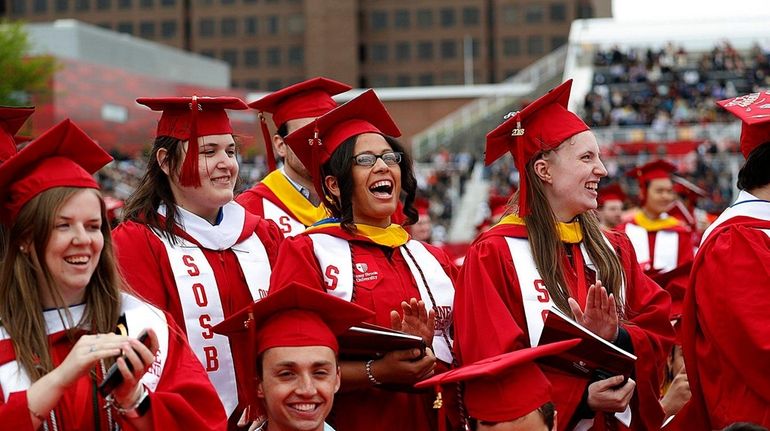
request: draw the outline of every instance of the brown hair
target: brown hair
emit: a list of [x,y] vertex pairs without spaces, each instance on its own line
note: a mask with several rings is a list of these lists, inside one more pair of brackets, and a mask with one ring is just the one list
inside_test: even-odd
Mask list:
[[[527,189],[529,198],[530,214],[524,217],[528,232],[529,242],[535,263],[550,295],[558,308],[569,315],[573,315],[568,303],[569,295],[562,266],[565,250],[557,230],[558,220],[546,197],[542,180],[534,173],[534,163],[547,156],[549,152],[542,152],[531,159],[526,167]],[[615,295],[620,315],[623,315],[623,299],[621,293],[621,287],[625,279],[624,271],[619,257],[605,240],[597,218],[593,211],[588,211],[575,217],[580,222],[585,247],[607,291]],[[508,203],[518,202],[519,192],[517,191]]]
[[[58,212],[65,203],[76,194],[87,189],[70,187],[57,187],[38,194],[23,207],[14,223],[9,229],[0,276],[0,318],[4,329],[11,338],[18,360],[33,382],[53,370],[46,327],[42,311],[43,307],[39,292],[45,288],[55,302],[57,307],[63,309],[62,322],[66,319],[68,324],[85,325],[94,333],[104,333],[113,331],[119,318],[121,306],[120,291],[124,285],[116,266],[105,205],[100,192],[94,189],[87,190],[96,194],[100,201],[102,222],[100,230],[104,239],[104,245],[95,271],[91,277],[85,293],[85,314],[80,322],[72,322],[72,317],[55,285],[53,278],[45,263],[45,252]],[[29,247],[26,253],[20,251],[21,246]]]

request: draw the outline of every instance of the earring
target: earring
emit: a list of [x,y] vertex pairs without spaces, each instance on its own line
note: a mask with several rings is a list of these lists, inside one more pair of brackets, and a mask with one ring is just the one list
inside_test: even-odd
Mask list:
[[26,247],[24,246],[19,246],[19,250],[23,253],[26,253]]

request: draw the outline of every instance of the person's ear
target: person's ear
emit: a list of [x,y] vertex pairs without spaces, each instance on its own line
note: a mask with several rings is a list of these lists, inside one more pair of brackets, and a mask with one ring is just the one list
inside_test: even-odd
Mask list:
[[258,398],[264,399],[266,397],[265,396],[262,379],[257,378],[257,381],[256,394]]
[[341,194],[338,181],[336,177],[331,175],[327,175],[324,180],[324,184],[329,193],[339,201]]
[[285,159],[287,154],[287,145],[284,139],[280,135],[274,134],[272,139],[272,143],[274,150],[275,154],[279,156],[280,158]]
[[156,153],[156,159],[162,171],[168,176],[170,175],[169,165],[167,161],[168,154],[168,150],[165,148],[159,148]]
[[336,379],[334,389],[334,393],[337,393],[341,385],[341,369],[340,365],[337,365],[336,370]]
[[543,159],[539,159],[534,163],[533,168],[535,175],[543,181],[547,183],[552,184],[552,176],[551,176],[549,163]]
[[558,412],[555,410],[554,409],[553,420],[553,425],[551,429],[553,431],[554,431],[558,429],[557,420],[557,416]]

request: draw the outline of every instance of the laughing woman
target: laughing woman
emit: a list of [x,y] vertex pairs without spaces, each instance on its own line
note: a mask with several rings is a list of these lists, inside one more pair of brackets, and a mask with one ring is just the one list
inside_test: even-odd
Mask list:
[[392,136],[399,136],[400,132],[373,91],[369,90],[288,136],[287,142],[310,170],[319,194],[335,218],[320,222],[303,233],[284,242],[271,282],[271,289],[280,289],[295,282],[303,283],[355,303],[375,312],[373,323],[383,326],[400,328],[423,337],[430,348],[423,357],[417,349],[390,352],[380,359],[365,361],[342,361],[342,388],[336,399],[330,422],[339,431],[362,430],[435,430],[435,415],[431,411],[432,394],[408,392],[406,388],[422,378],[431,375],[438,359],[440,367],[451,363],[449,332],[453,302],[455,269],[446,255],[436,248],[410,239],[403,226],[390,223],[401,195],[405,195],[404,212],[412,223],[418,218],[413,205],[416,186],[411,161],[401,146]]
[[[621,233],[602,233],[595,215],[598,183],[607,173],[600,159],[597,141],[584,122],[566,109],[571,85],[570,80],[513,115],[487,136],[486,162],[491,163],[510,150],[521,177],[519,191],[511,200],[515,205],[499,223],[476,240],[468,253],[460,276],[455,303],[455,347],[463,363],[473,362],[509,351],[537,345],[542,330],[545,312],[555,306],[604,339],[638,356],[633,378],[624,383],[622,375],[593,381],[551,369],[544,369],[553,386],[553,401],[558,406],[559,430],[588,429],[593,421],[600,430],[604,422],[613,422],[608,426],[643,430],[659,429],[663,418],[658,401],[658,384],[673,337],[668,315],[670,300],[667,294],[642,273],[629,240]],[[508,406],[524,394],[511,390],[514,382],[501,379],[489,385],[467,384],[465,401],[470,415],[501,430],[515,419]],[[492,398],[496,403],[480,402]]]
[[227,338],[210,332],[213,326],[266,293],[271,270],[281,237],[277,226],[248,212],[232,200],[239,169],[233,132],[225,109],[247,109],[246,103],[234,97],[175,97],[171,98],[139,98],[138,102],[162,112],[146,174],[124,208],[124,222],[115,229],[116,252],[120,266],[132,287],[156,306],[169,312],[186,333],[191,347],[206,370],[220,397],[230,420],[230,429],[234,429],[246,402],[246,384],[236,379],[249,364],[247,346],[229,342]]
[[[121,293],[124,284],[115,265],[104,201],[92,174],[112,159],[78,127],[66,120],[42,135],[0,166],[0,215],[10,234],[0,272],[0,390],[0,428],[11,430],[162,430],[179,429],[202,430],[225,430],[225,418],[213,388],[185,340],[163,312],[126,293]],[[113,361],[117,365],[122,381],[105,398],[97,388]],[[147,346],[135,339],[146,328],[149,335]]]

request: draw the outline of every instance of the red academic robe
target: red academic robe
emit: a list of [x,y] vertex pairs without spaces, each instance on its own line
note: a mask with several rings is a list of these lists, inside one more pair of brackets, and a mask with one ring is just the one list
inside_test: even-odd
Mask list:
[[259,183],[236,197],[236,201],[251,213],[272,221],[277,224],[283,235],[287,237],[296,235],[304,231],[304,229],[327,216],[326,209],[322,206],[316,207],[293,186],[281,171],[277,170],[272,172]]
[[[133,328],[133,335],[147,327],[153,327],[158,335],[167,334],[168,344],[160,346],[167,351],[162,372],[154,388],[149,388],[150,408],[146,414],[151,418],[155,430],[226,430],[226,420],[223,408],[205,372],[174,324],[163,322],[170,317],[166,313],[164,318],[142,318],[137,328]],[[105,401],[99,394],[94,400],[94,383],[87,374],[65,391],[54,410],[58,429],[85,431],[95,429],[95,405],[102,431],[108,429],[108,416],[104,407]],[[11,392],[7,398],[1,396],[9,389],[0,393],[0,428],[18,431],[34,431],[27,403],[27,383],[25,389]],[[49,338],[54,366],[58,366],[66,357],[79,337],[87,332],[79,331],[71,341],[63,327],[49,328]],[[11,367],[17,369],[16,357],[11,339],[0,340],[0,369]],[[135,299],[123,295],[124,310],[127,302],[136,307],[152,308]],[[113,411],[112,418],[124,429],[132,429],[120,415]],[[55,310],[45,312],[53,317],[49,321],[56,322]],[[84,306],[71,307],[74,316],[79,315],[76,309]],[[155,317],[163,315],[159,310],[154,310]],[[102,379],[101,371],[97,371],[98,381]],[[4,380],[9,375],[2,372]]]
[[753,204],[760,208],[760,218],[749,217],[739,204],[725,211],[733,212],[732,217],[708,232],[694,262],[691,279],[685,296],[682,325],[683,350],[692,398],[676,416],[669,429],[694,430],[721,429],[734,422],[750,422],[770,428],[770,322],[768,315],[770,300],[770,202],[753,200]]
[[[629,226],[647,230],[647,249],[642,251],[632,238],[631,242],[634,246],[638,262],[642,267],[644,271],[650,274],[654,274],[658,272],[666,272],[692,260],[694,256],[694,243],[693,232],[689,227],[682,223],[680,225],[669,228],[656,230],[651,230],[643,224],[635,223],[636,217],[627,222],[617,226],[615,230],[625,233],[630,236]],[[673,250],[667,250],[670,255],[666,258],[659,258],[656,262],[656,245],[660,233],[668,234],[672,233],[677,236],[676,247],[676,253],[672,254]]]
[[[390,310],[401,310],[400,303],[413,297],[421,299],[417,285],[405,260],[400,253],[390,248],[376,244],[366,237],[350,234],[338,227],[314,228],[312,233],[322,233],[345,239],[349,242],[353,259],[352,266],[364,269],[366,276],[358,278],[355,283],[353,302],[375,312],[375,319],[369,322],[390,328]],[[436,429],[436,412],[432,409],[433,393],[411,393],[390,391],[372,387],[347,393],[339,392],[335,397],[334,407],[328,421],[338,431],[390,431],[394,430],[421,431]],[[277,264],[271,276],[271,289],[279,289],[295,281],[327,292],[327,287],[311,238],[306,233],[286,239],[281,248]],[[457,270],[448,257],[438,248],[425,244],[426,248],[438,261],[451,280],[456,280]],[[437,318],[436,327],[451,323],[451,311]]]
[[[469,363],[517,349],[530,347],[526,317],[517,273],[505,237],[527,238],[526,226],[510,224],[499,224],[480,236],[470,248],[462,268],[455,298],[455,349],[461,363]],[[665,360],[673,340],[673,330],[668,319],[670,303],[669,295],[642,273],[628,238],[616,231],[606,234],[620,258],[626,275],[626,320],[622,324],[629,334],[637,360],[634,376],[637,386],[631,402],[632,421],[630,429],[639,430],[659,429],[663,419],[663,413],[658,402],[660,377],[665,367]],[[553,385],[552,394],[558,413],[559,430],[571,429],[578,418],[572,418],[590,381],[546,367],[544,372]],[[498,414],[505,416],[506,404],[514,404],[512,400],[526,395],[511,389],[515,384],[501,377],[496,383],[485,385],[486,399],[499,400]],[[573,297],[577,298],[578,274],[565,256],[563,261],[565,277]],[[585,267],[586,287],[595,282],[595,274]],[[597,415],[594,429],[603,429],[603,415]],[[466,396],[466,404],[470,411],[474,401]],[[620,429],[625,429],[620,423],[615,422]]]
[[[170,264],[166,248],[157,235],[145,225],[131,221],[119,224],[113,232],[116,257],[122,272],[132,289],[144,299],[165,311],[169,312],[176,323],[187,333],[182,306],[173,271]],[[230,249],[219,251],[205,248],[191,235],[177,227],[175,234],[199,247],[212,269],[221,301],[223,316],[226,318],[250,304],[253,300],[240,264],[234,252]],[[275,265],[278,248],[283,237],[274,224],[247,212],[238,244],[256,232],[267,253],[271,267]],[[249,361],[249,347],[241,343],[230,343],[236,376],[250,375],[244,369],[253,366]],[[231,418],[231,430],[233,422],[237,421],[247,402],[246,390],[254,390],[252,386],[238,380],[237,384],[238,398],[238,406]],[[268,280],[264,280],[264,287],[260,287],[260,295],[266,294],[268,287]],[[219,322],[208,322],[209,327]]]

